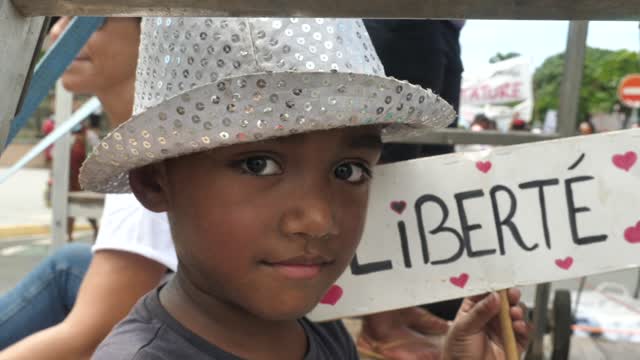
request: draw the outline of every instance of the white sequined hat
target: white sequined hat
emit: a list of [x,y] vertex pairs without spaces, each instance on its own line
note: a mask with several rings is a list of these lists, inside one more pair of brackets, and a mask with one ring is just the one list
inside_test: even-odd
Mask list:
[[317,130],[372,124],[388,124],[383,131],[383,141],[386,135],[444,127],[454,119],[455,113],[451,106],[427,89],[385,76],[383,68],[361,20],[349,19],[167,18],[144,18],[142,28],[136,83],[134,115],[104,138],[82,166],[79,181],[85,189],[105,193],[129,192],[128,171],[164,159],[227,145]]

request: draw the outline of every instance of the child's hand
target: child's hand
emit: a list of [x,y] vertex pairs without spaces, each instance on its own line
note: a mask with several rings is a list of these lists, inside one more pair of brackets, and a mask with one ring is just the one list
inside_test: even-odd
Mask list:
[[[506,359],[504,352],[499,320],[500,298],[497,293],[491,293],[468,298],[464,300],[452,325],[445,341],[444,359],[448,360],[461,359],[469,360],[474,359],[482,360],[493,359]],[[528,345],[531,328],[524,320],[524,306],[519,305],[520,295],[519,289],[509,289],[508,294],[512,324],[516,339],[519,354],[522,354]]]

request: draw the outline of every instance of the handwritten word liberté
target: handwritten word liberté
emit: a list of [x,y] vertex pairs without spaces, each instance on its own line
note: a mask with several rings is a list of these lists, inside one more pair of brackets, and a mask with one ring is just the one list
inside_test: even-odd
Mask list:
[[[459,220],[459,227],[455,228],[448,224],[450,210],[445,201],[435,194],[425,194],[417,198],[413,205],[416,217],[423,264],[442,265],[452,263],[464,256],[474,258],[498,254],[502,256],[506,255],[505,242],[505,233],[509,232],[519,248],[529,252],[539,248],[540,243],[526,243],[513,219],[517,208],[517,200],[513,189],[503,185],[494,185],[486,192],[480,189],[455,193],[453,197]],[[552,249],[547,212],[546,189],[556,186],[563,186],[566,202],[572,242],[578,245],[586,245],[606,241],[608,236],[604,234],[592,235],[580,235],[577,223],[578,214],[592,211],[589,207],[579,204],[574,192],[574,186],[580,183],[587,183],[594,180],[593,176],[584,175],[568,178],[563,181],[553,178],[519,183],[518,188],[522,190],[537,191],[539,208],[546,249]],[[489,249],[477,249],[473,247],[472,232],[482,228],[481,224],[472,222],[469,218],[465,206],[466,202],[488,196],[490,200],[497,240],[497,248]],[[457,242],[457,247],[451,255],[445,258],[432,259],[428,238],[442,233],[450,234]],[[356,254],[352,260],[350,268],[353,275],[363,275],[393,269],[393,264],[390,259],[365,263],[360,263]],[[399,220],[397,226],[404,267],[409,268],[413,266],[411,259],[405,220]],[[435,228],[427,229],[422,216],[439,216],[440,222]],[[439,214],[423,214],[423,207],[427,204],[435,204],[439,210]],[[399,205],[405,202],[393,201],[392,206],[393,210],[400,214]],[[506,205],[499,206],[498,197],[504,198],[504,194],[509,200]]]

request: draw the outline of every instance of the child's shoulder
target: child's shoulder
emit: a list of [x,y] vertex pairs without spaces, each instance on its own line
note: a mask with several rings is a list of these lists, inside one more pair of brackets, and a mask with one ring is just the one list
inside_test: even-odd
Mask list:
[[[108,359],[121,359],[125,360],[134,359],[138,360],[147,359],[169,359],[162,349],[164,343],[171,340],[168,336],[167,332],[163,330],[165,324],[154,316],[153,308],[149,308],[154,304],[150,300],[156,295],[156,291],[153,291],[141,298],[131,311],[121,322],[116,325],[112,331],[98,347],[92,358],[97,360]],[[146,356],[150,351],[154,353],[153,356]]]
[[164,309],[160,303],[158,296],[158,289],[152,291],[139,300],[127,317],[118,324],[96,350],[92,359],[97,360],[152,360],[193,359],[211,359],[210,354],[204,354],[192,343],[191,339],[180,331],[176,331],[175,321]]

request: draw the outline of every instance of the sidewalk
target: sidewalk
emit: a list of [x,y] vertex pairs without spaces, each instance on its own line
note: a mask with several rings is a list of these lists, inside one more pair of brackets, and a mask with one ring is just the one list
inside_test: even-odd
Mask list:
[[[0,184],[0,239],[15,236],[31,235],[48,233],[52,218],[52,211],[45,205],[45,194],[46,186],[50,171],[46,169],[31,169],[27,168],[19,171],[4,183]],[[76,228],[83,228],[88,224],[85,219],[78,219]],[[0,173],[6,171],[7,167],[0,167]]]

